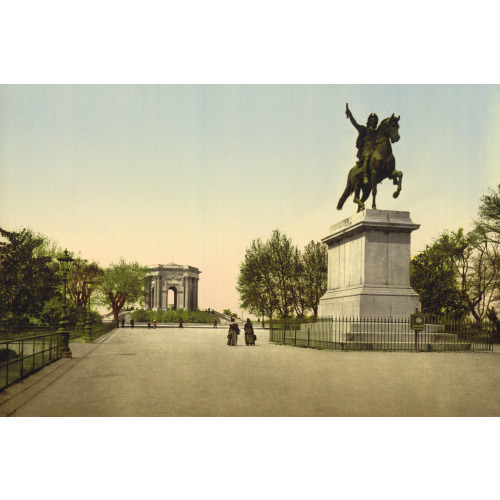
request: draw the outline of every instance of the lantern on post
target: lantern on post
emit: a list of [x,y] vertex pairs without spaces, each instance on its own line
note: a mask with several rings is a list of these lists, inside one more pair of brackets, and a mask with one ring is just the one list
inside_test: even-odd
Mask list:
[[65,249],[64,254],[57,258],[60,268],[64,285],[63,300],[63,307],[58,332],[62,335],[63,343],[62,355],[65,357],[71,358],[72,354],[69,347],[69,337],[68,322],[66,308],[66,291],[68,274],[73,262],[72,257],[68,253],[67,249]]
[[84,329],[84,334],[83,338],[84,342],[88,343],[92,343],[91,322],[91,314],[90,299],[91,293],[93,289],[94,282],[90,281],[84,282],[85,288],[87,292],[87,296],[88,308],[86,316],[86,321]]

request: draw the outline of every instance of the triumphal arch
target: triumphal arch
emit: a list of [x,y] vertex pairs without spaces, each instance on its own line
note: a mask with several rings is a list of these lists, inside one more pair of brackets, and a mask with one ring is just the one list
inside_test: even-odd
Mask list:
[[146,307],[149,309],[161,310],[176,309],[183,309],[194,310],[198,309],[198,283],[201,272],[196,268],[191,266],[172,264],[148,266],[149,270],[147,280]]

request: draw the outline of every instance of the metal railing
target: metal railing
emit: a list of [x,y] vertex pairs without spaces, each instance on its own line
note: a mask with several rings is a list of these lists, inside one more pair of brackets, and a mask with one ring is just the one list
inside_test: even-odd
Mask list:
[[402,320],[380,319],[330,318],[320,318],[315,322],[284,320],[275,320],[270,323],[269,342],[278,344],[322,349],[339,350],[402,351],[487,351],[492,350],[493,328],[489,322],[485,321],[458,320],[453,318],[427,317],[424,330],[416,332],[412,330],[409,318]]
[[54,332],[55,328],[48,326],[37,326],[30,325],[26,326],[18,326],[0,327],[0,341],[5,340],[16,339],[21,336],[25,337],[38,335],[46,333]]
[[111,331],[116,328],[118,328],[118,324],[113,322],[111,323],[105,323],[100,325],[94,326],[91,327],[91,336],[92,342],[96,340],[100,337]]
[[60,334],[55,332],[46,334],[20,338],[14,340],[0,341],[0,391],[47,365],[61,358],[62,356],[62,339]]

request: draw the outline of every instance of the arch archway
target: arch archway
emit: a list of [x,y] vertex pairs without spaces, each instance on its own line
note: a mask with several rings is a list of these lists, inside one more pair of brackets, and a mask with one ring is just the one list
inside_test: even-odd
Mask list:
[[190,266],[184,266],[171,263],[167,265],[163,265],[149,266],[148,283],[146,297],[146,305],[147,309],[168,310],[173,303],[174,309],[181,309],[196,310],[198,307],[198,285],[200,272],[197,268]]
[[177,291],[176,287],[172,286],[167,290],[167,302],[166,300],[167,309],[169,309],[174,308],[172,309],[177,310],[177,301],[178,303],[177,296]]

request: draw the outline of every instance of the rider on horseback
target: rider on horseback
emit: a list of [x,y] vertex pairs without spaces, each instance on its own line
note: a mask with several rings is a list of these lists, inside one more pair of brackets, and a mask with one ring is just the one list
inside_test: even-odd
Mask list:
[[356,147],[358,150],[357,156],[358,160],[356,164],[356,175],[363,174],[363,184],[369,184],[369,161],[375,149],[377,132],[378,116],[374,113],[369,115],[366,126],[359,125],[354,118],[346,102],[346,114],[355,128],[357,129],[359,133],[356,143]]

